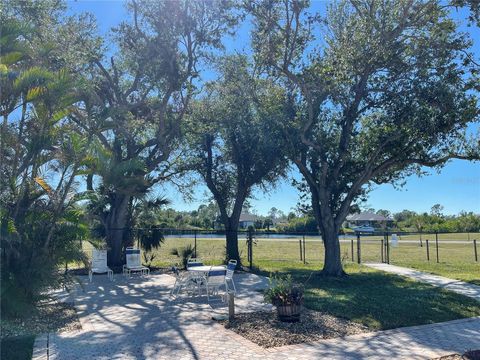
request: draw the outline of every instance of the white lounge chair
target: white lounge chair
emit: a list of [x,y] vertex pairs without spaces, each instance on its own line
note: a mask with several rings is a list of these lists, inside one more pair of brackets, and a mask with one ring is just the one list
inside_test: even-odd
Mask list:
[[89,279],[92,283],[93,274],[102,274],[107,273],[109,279],[113,281],[113,272],[107,265],[107,250],[103,250],[93,249],[92,254],[92,259],[91,266],[89,270]]
[[141,254],[140,249],[136,249],[132,247],[126,247],[126,263],[123,267],[123,274],[130,277],[132,272],[141,272],[142,275],[150,275],[150,268],[146,267],[141,264]]

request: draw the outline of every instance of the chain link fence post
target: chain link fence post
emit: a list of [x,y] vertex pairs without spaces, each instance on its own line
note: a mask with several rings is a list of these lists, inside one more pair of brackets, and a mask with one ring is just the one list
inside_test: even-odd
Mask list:
[[427,257],[427,261],[430,261],[429,246],[429,240],[427,239],[425,240],[426,244],[426,249]]
[[390,264],[390,250],[389,235],[387,231],[386,236],[386,260],[387,264]]
[[251,271],[253,268],[253,229],[249,228],[251,229],[248,229],[248,255],[249,267]]
[[360,238],[360,234],[361,233],[357,232],[357,263],[360,264],[361,264],[361,251]]
[[302,245],[302,241],[303,240],[299,239],[299,247],[300,257],[300,261],[304,260],[303,259],[303,254]]
[[194,257],[197,258],[197,230],[194,230]]
[[473,241],[474,249],[475,261],[478,262],[478,258],[477,245],[477,241],[475,238]]
[[305,231],[303,234],[303,263],[306,264],[306,248],[305,244],[306,246],[305,239]]
[[385,233],[383,239],[381,239],[381,262],[384,263],[385,263],[384,251],[385,243],[385,238],[386,236]]
[[351,239],[351,261],[354,262],[354,241],[355,240]]

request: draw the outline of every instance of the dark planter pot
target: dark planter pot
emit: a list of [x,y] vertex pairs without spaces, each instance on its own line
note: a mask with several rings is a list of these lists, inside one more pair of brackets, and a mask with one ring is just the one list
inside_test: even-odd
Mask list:
[[296,322],[300,321],[300,318],[302,309],[302,305],[294,304],[288,304],[286,305],[277,305],[276,307],[279,320],[283,322]]

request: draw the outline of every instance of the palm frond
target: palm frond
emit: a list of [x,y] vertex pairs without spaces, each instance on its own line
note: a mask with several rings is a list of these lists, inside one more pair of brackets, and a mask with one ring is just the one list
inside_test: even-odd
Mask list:
[[34,180],[38,185],[48,193],[50,194],[52,193],[52,189],[51,188],[46,182],[43,178],[39,177],[35,177]]
[[0,63],[6,65],[12,65],[19,61],[24,57],[24,53],[23,53],[19,51],[10,51],[12,52],[5,53],[0,56]]
[[46,92],[46,88],[43,86],[36,86],[29,89],[28,89],[26,98],[28,102],[29,101],[32,101],[36,99]]
[[53,79],[53,74],[49,71],[43,68],[36,66],[28,69],[24,71],[15,79],[14,84],[14,89],[18,91],[28,91],[28,89],[44,84]]

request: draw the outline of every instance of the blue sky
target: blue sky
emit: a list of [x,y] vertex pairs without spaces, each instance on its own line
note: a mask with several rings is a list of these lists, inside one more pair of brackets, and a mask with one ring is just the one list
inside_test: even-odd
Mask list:
[[[474,163],[457,160],[453,160],[445,166],[439,174],[431,170],[431,175],[420,178],[412,176],[407,179],[405,186],[401,189],[396,189],[389,185],[376,186],[369,196],[367,204],[376,209],[386,209],[392,212],[396,212],[407,209],[419,212],[428,211],[436,203],[443,205],[445,214],[454,214],[463,210],[480,213],[480,163]],[[67,1],[69,13],[73,14],[87,11],[93,13],[97,19],[99,34],[107,35],[110,28],[126,18],[127,14],[122,1],[113,0],[103,1],[89,0],[85,1]],[[266,214],[271,207],[275,207],[287,213],[297,205],[299,195],[296,189],[290,185],[291,180],[286,180],[279,183],[275,189],[266,193],[257,191],[250,202],[253,208],[260,214]],[[204,186],[198,186],[194,191],[197,201],[185,202],[172,187],[168,187],[158,190],[172,201],[172,207],[181,210],[192,210],[198,208],[208,191]],[[452,15],[459,22],[461,30],[469,33],[475,41],[473,48],[476,58],[480,58],[480,28],[466,26],[466,11],[462,10]],[[235,37],[226,39],[225,44],[228,51],[248,49],[248,24],[239,28]],[[323,1],[312,1],[312,7],[316,11],[323,12],[327,3]],[[294,169],[290,176],[298,178],[299,174]],[[472,130],[479,128],[475,126]]]

